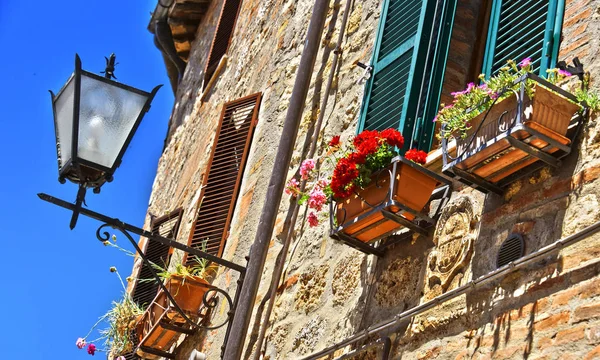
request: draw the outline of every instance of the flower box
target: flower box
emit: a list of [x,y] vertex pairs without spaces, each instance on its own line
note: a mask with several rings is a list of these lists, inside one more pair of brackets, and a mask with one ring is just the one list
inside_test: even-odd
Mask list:
[[[391,213],[409,222],[415,220],[415,215],[421,213],[431,197],[433,192],[443,181],[435,174],[421,166],[413,163],[401,157],[397,157],[390,166],[372,177],[372,181],[366,188],[358,190],[355,194],[337,203],[334,208],[337,227],[332,229],[332,234],[341,233],[365,243],[373,242],[401,229],[405,224],[396,217],[388,215]],[[421,214],[420,217],[427,218],[427,215]],[[394,184],[389,184],[392,179]]]
[[[139,343],[136,353],[140,356],[147,359],[159,359],[165,356],[181,334],[191,334],[195,330],[181,315],[171,303],[164,291],[160,289],[156,297],[136,325],[136,331],[139,339]],[[204,296],[209,287],[208,283],[200,277],[192,276],[172,275],[165,284],[167,289],[183,312],[193,321],[198,320],[200,308],[203,303]]]
[[[462,170],[468,171],[492,183],[496,183],[518,171],[537,161],[537,157],[531,157],[529,153],[514,146],[515,142],[507,137],[509,136],[548,154],[552,154],[558,151],[558,147],[551,145],[544,139],[538,136],[533,136],[539,133],[563,145],[570,145],[570,140],[565,137],[572,118],[581,107],[545,87],[535,85],[535,95],[532,99],[525,95],[521,103],[521,112],[519,120],[519,102],[515,94],[494,105],[486,116],[486,112],[479,115],[471,121],[471,126],[465,138],[457,140],[457,153],[459,157],[455,166]],[[497,138],[505,133],[505,137]]]

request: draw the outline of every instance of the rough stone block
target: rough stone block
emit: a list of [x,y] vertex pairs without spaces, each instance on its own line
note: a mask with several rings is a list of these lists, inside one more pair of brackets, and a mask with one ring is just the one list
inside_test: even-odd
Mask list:
[[559,325],[564,324],[568,322],[570,317],[570,311],[562,311],[562,312],[555,314],[547,316],[534,322],[534,329],[537,331],[544,331],[553,328],[557,327]]
[[596,318],[600,317],[600,303],[590,304],[581,306],[576,308],[573,313],[574,317],[573,322],[576,323]]

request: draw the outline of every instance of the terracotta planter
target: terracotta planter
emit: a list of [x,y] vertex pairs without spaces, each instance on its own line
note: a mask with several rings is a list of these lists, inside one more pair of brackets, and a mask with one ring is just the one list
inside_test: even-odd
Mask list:
[[165,285],[180,307],[186,314],[194,319],[198,317],[198,312],[202,304],[204,295],[208,289],[209,283],[200,277],[184,277],[180,275],[172,275]]
[[[506,139],[494,143],[493,139],[510,130],[512,124],[516,121],[518,109],[517,97],[514,95],[494,105],[472,141],[472,137],[485,116],[485,112],[479,115],[471,121],[472,128],[467,132],[466,139],[457,139],[457,154],[461,155],[470,152],[470,156],[457,164],[460,169],[467,170],[475,166],[480,165],[473,173],[494,183],[538,160],[534,158],[519,162],[528,156],[524,151],[513,149]],[[525,127],[512,132],[510,136],[522,140],[526,139],[532,135],[527,132],[527,128],[534,129],[566,146],[570,141],[565,137],[572,117],[581,107],[541,86],[536,86],[534,98],[526,97],[523,102],[522,122]],[[550,153],[556,152],[558,148],[546,148],[548,143],[539,139],[534,139],[529,144]],[[519,166],[513,166],[518,162]]]
[[[390,184],[390,178],[387,170],[391,170],[391,165],[380,174],[378,184],[375,183],[375,175],[371,184],[354,195],[337,204],[336,217],[338,226],[343,226],[343,232],[363,242],[368,242],[376,240],[387,234],[403,228],[403,226],[386,218],[378,211],[358,220],[358,218],[373,210],[371,206],[377,206],[389,200],[388,195]],[[419,170],[420,167],[415,168],[398,161],[398,169],[396,173],[396,184],[392,195],[392,199],[405,206],[417,212],[421,212],[431,196],[438,183],[436,179]],[[411,222],[415,215],[402,210],[396,206],[389,206],[385,209],[403,217]]]
[[[136,324],[136,331],[139,341],[139,345],[136,351],[137,354],[147,359],[159,359],[162,357],[150,354],[144,351],[144,347],[162,351],[168,351],[177,340],[181,334],[170,327],[169,329],[165,328],[164,324],[170,324],[185,328],[189,328],[189,326],[175,308],[171,305],[167,296],[161,289],[146,311]],[[185,312],[187,316],[193,320],[198,319],[198,313],[202,304],[204,295],[208,288],[208,283],[203,279],[199,277],[185,277],[178,275],[174,275],[164,284],[177,303],[180,308]]]

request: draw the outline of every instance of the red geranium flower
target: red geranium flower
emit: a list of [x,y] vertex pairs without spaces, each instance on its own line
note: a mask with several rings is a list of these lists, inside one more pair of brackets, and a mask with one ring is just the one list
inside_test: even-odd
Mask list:
[[377,140],[379,137],[379,132],[375,130],[365,130],[359,134],[353,139],[353,143],[356,149],[360,148],[363,142],[368,140],[373,139]]
[[404,139],[400,132],[399,131],[395,129],[389,128],[390,129],[386,129],[381,132],[381,137],[386,140],[389,145],[399,147],[397,148],[402,148],[404,144]]
[[361,164],[365,163],[367,154],[365,153],[353,152],[348,155],[348,160],[356,164]]
[[427,153],[421,150],[413,149],[411,149],[406,152],[404,156],[406,159],[422,165],[426,164],[427,158]]
[[89,344],[87,348],[88,355],[89,354],[93,356],[94,355],[96,350],[96,346],[93,344]]
[[330,141],[328,145],[331,147],[334,147],[339,146],[340,142],[340,136],[338,135],[336,136],[334,136]]
[[368,138],[361,142],[357,149],[360,154],[365,156],[376,153],[379,147],[378,138],[372,137],[374,138]]
[[338,162],[333,172],[332,180],[330,185],[335,197],[341,199],[345,198],[351,195],[354,189],[353,181],[358,177],[359,173],[356,167],[356,163],[348,158],[341,158]]

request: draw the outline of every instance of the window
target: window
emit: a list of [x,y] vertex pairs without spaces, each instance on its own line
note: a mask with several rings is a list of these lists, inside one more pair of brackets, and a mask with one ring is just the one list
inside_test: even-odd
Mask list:
[[427,0],[384,0],[382,13],[372,60],[373,72],[371,79],[367,84],[358,132],[366,129],[379,130],[392,127],[401,131],[405,138],[405,150],[412,147],[429,150],[433,137],[433,123],[426,118],[432,119],[439,103],[445,61],[447,54],[456,0],[443,1]]
[[215,256],[221,256],[229,233],[229,225],[234,212],[236,202],[254,130],[257,123],[261,94],[256,94],[224,104],[212,152],[199,201],[199,207],[195,222],[190,235],[188,246],[203,250]]
[[[153,233],[169,239],[176,239],[182,215],[182,210],[178,209],[166,215],[152,221],[151,226],[151,230]],[[168,267],[171,253],[170,247],[161,243],[147,239],[147,241],[144,253],[150,262],[166,268]],[[159,285],[154,281],[138,281],[135,286],[132,292],[132,299],[139,305],[144,307],[151,303],[157,293]],[[144,262],[138,274],[138,279],[153,279],[152,272]]]
[[542,76],[546,76],[546,70],[555,67],[558,52],[564,8],[564,0],[493,0],[483,72],[487,75],[496,74],[500,68],[506,65],[506,61],[510,59],[518,61],[531,56],[534,70]]
[[447,0],[384,0],[372,61],[373,70],[372,77],[366,85],[358,132],[367,129],[379,130],[392,127],[401,131],[405,138],[405,150],[414,147],[428,151],[434,146],[436,129],[433,120],[441,102],[448,104],[452,101],[451,92],[464,90],[468,82],[476,82],[480,71],[489,74],[495,73],[510,59],[518,61],[531,56],[536,71],[542,75],[556,64],[564,9],[564,0],[477,0],[466,1]]
[[240,9],[242,0],[225,0],[222,9],[208,57],[204,75],[204,83],[203,87],[205,88],[215,72],[222,57],[226,54],[233,32],[239,10]]

